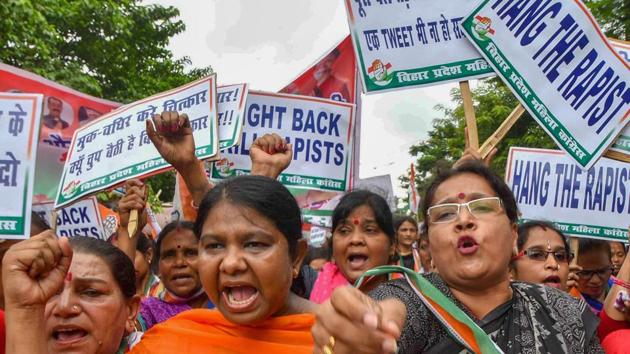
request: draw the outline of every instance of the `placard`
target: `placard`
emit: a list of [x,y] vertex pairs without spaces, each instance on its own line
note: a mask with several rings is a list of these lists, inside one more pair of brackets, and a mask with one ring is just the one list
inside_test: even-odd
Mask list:
[[102,117],[95,122],[80,128],[75,132],[55,203],[56,208],[66,205],[83,197],[133,178],[145,177],[165,170],[171,167],[160,155],[148,138],[145,121],[151,119],[152,115],[166,111],[177,111],[188,115],[193,132],[196,148],[195,153],[200,160],[214,157],[218,151],[218,142],[216,112],[216,81],[214,74],[178,88],[136,102],[122,107]]

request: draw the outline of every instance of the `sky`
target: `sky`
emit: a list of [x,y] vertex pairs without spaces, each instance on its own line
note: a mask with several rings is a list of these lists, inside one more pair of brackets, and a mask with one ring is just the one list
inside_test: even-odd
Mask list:
[[[212,66],[220,85],[248,82],[251,89],[276,92],[281,89],[349,34],[346,11],[343,0],[146,0],[145,4],[155,3],[165,6],[174,6],[180,10],[180,19],[186,24],[186,31],[172,38],[170,46],[176,57],[187,56],[192,60],[193,67]],[[399,187],[398,177],[406,173],[413,159],[408,152],[410,146],[426,138],[433,119],[443,115],[434,108],[437,104],[451,106],[450,93],[455,84],[448,84],[425,88],[366,95],[362,99],[362,126],[360,164],[360,178],[390,174],[395,194],[402,197],[406,193]]]

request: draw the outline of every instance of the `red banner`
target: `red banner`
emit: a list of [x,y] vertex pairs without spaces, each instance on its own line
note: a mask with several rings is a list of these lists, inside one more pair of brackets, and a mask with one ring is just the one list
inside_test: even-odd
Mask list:
[[60,180],[66,155],[74,132],[77,128],[118,107],[121,104],[88,95],[64,86],[29,72],[4,64],[0,63],[0,91],[11,92],[38,93],[45,94],[44,98],[40,138],[38,145],[33,204],[54,201]]
[[350,36],[348,36],[316,63],[279,92],[285,93],[321,97],[352,103],[356,103],[356,69],[357,67]]

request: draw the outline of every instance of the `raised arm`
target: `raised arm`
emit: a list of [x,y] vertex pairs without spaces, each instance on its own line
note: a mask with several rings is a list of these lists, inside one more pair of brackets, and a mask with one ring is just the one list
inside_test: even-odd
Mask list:
[[203,165],[195,155],[195,146],[192,129],[187,115],[176,112],[164,112],[160,115],[154,115],[152,121],[146,120],[146,127],[147,135],[163,158],[175,168],[182,176],[186,185],[192,196],[194,205],[199,205],[203,197],[213,186],[209,181],[204,170]]
[[[138,237],[136,237],[143,229],[147,222],[146,206],[147,190],[141,181],[136,179],[132,179],[125,182],[125,194],[118,204],[120,221],[117,233],[118,234],[117,247],[123,251],[132,261],[135,259],[135,254]],[[131,237],[128,233],[128,224],[131,210],[138,210],[138,224],[136,230],[136,234]]]
[[45,324],[45,308],[47,301],[63,287],[64,281],[72,260],[72,251],[66,238],[58,239],[50,229],[27,240],[17,243],[8,250],[3,260],[2,268],[5,302],[6,346],[6,353],[19,354],[48,354]]
[[293,153],[292,145],[286,142],[286,140],[274,133],[270,134],[266,134],[256,139],[250,148],[250,158],[252,163],[251,174],[266,176],[275,179],[289,166],[292,159]]

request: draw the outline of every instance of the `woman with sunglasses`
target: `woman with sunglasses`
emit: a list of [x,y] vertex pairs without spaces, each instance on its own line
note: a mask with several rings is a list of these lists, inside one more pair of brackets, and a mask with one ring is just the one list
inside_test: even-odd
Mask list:
[[577,272],[578,278],[577,287],[582,296],[595,314],[599,314],[602,310],[604,301],[610,287],[609,280],[612,274],[613,270],[611,262],[611,251],[608,242],[600,240],[588,239],[581,238],[579,241],[579,253],[578,264],[582,269]]
[[566,237],[548,221],[529,221],[519,225],[517,243],[518,253],[511,265],[511,269],[514,280],[547,285],[567,292],[567,282],[570,273],[569,266],[572,256]]
[[431,184],[424,199],[424,213],[431,252],[436,272],[389,282],[381,285],[367,296],[356,289],[345,287],[335,289],[330,300],[319,307],[316,314],[317,321],[312,331],[315,342],[315,353],[457,353],[461,352],[506,353],[603,353],[596,334],[597,320],[583,302],[557,289],[536,284],[509,281],[508,265],[515,254],[517,242],[517,206],[511,191],[501,178],[479,163],[464,163],[440,176]]

